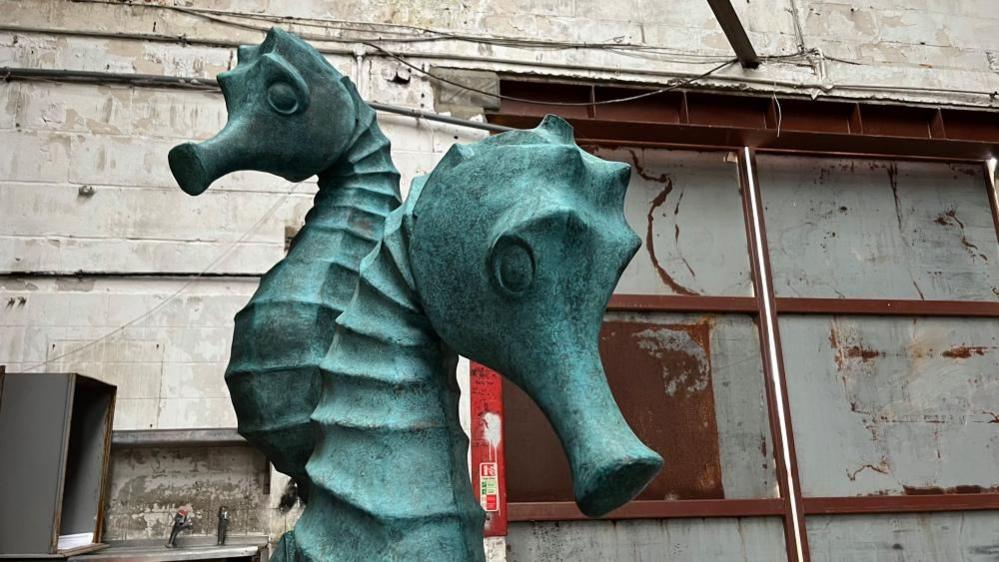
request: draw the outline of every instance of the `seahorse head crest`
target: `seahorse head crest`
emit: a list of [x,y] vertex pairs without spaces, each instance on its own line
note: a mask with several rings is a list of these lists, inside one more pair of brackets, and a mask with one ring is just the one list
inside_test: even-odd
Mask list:
[[173,148],[169,155],[170,167],[181,188],[189,194],[198,195],[220,177],[237,170],[255,170],[273,173],[291,181],[300,181],[324,171],[336,162],[363,128],[359,124],[363,117],[373,122],[373,113],[361,100],[350,80],[337,71],[317,50],[295,35],[273,27],[260,45],[241,46],[237,52],[237,64],[233,69],[219,74],[217,79],[224,95],[229,118],[225,128],[214,137],[201,143],[186,143]]
[[[605,161],[581,150],[574,142],[571,126],[559,117],[547,116],[536,129],[503,133],[469,145],[453,147],[432,174],[415,184],[406,205],[411,267],[424,311],[441,338],[457,352],[493,368],[525,390],[543,409],[562,439],[572,464],[577,501],[586,514],[602,514],[634,496],[658,471],[662,460],[631,434],[607,388],[597,347],[602,315],[621,274],[641,243],[624,219],[623,204],[631,168],[626,164]],[[617,418],[594,427],[577,413],[589,403],[593,412],[612,411]]]

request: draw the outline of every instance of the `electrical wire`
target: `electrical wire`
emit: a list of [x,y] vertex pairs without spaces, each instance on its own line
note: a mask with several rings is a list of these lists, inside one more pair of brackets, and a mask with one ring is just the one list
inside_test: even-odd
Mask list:
[[739,61],[734,58],[722,63],[695,77],[679,81],[665,87],[630,96],[605,100],[595,100],[584,102],[563,102],[543,100],[535,100],[499,94],[476,88],[433,74],[425,70],[403,58],[374,43],[362,43],[367,46],[377,50],[394,59],[411,69],[435,81],[451,85],[458,88],[501,100],[541,105],[565,107],[585,107],[628,102],[661,94],[688,85],[705,78]]
[[160,310],[179,296],[190,287],[199,281],[215,267],[231,254],[235,249],[253,235],[260,226],[277,211],[296,190],[301,183],[292,183],[291,188],[285,191],[243,235],[229,246],[215,258],[202,270],[163,300],[141,314],[99,337],[89,341],[78,347],[69,350],[56,356],[31,365],[21,370],[21,372],[30,372],[90,348],[109,339],[115,335],[143,320]]
[[[128,3],[127,5],[151,9],[168,10],[252,31],[266,32],[270,27],[235,21],[226,17],[268,22],[272,25],[292,23],[299,26],[357,33],[371,33],[373,29],[361,29],[351,26],[403,28],[411,30],[419,34],[406,37],[387,37],[380,35],[372,37],[340,37],[324,34],[295,32],[304,38],[315,41],[350,43],[373,41],[388,43],[412,43],[442,41],[458,41],[497,46],[542,50],[588,49],[593,50],[630,50],[661,54],[660,60],[667,62],[691,63],[695,61],[714,62],[725,59],[722,55],[714,55],[658,46],[621,42],[582,42],[556,41],[504,36],[463,34],[408,25],[292,17],[167,5],[139,5]],[[77,2],[119,5],[123,3],[109,0],[73,0]],[[377,33],[404,35],[399,31],[377,30]],[[664,57],[684,57],[679,59],[670,59]]]
[[[217,82],[204,79],[161,75],[129,74],[105,72],[79,71],[64,69],[43,69],[0,67],[0,81],[17,80],[41,82],[58,84],[62,82],[107,84],[112,83],[134,86],[179,88],[200,91],[221,92]],[[513,128],[493,123],[474,121],[416,109],[369,101],[368,105],[378,111],[453,125],[492,132],[501,132],[513,130]]]

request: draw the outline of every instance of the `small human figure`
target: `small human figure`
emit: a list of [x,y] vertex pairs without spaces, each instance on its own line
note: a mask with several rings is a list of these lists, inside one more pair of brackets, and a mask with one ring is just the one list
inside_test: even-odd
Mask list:
[[175,548],[176,546],[175,542],[177,537],[182,531],[190,529],[193,527],[193,520],[190,516],[190,508],[186,505],[180,507],[174,515],[174,521],[168,542],[165,546],[168,548]]
[[225,544],[229,522],[229,514],[226,506],[221,506],[218,512],[217,535],[217,545],[223,545]]

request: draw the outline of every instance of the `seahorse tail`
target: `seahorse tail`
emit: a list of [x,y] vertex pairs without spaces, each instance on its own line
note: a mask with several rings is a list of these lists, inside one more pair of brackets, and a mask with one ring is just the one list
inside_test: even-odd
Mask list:
[[269,558],[269,562],[300,562],[305,561],[303,557],[299,555],[297,542],[296,544],[294,529],[284,532],[281,538],[274,546],[271,550],[271,554]]

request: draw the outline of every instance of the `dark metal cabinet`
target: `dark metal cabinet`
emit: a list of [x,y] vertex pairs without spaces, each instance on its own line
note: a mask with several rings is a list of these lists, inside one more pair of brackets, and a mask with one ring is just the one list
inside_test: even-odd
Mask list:
[[[100,548],[116,387],[88,377],[72,373],[4,373],[0,368],[0,506],[0,558],[61,557]],[[76,545],[67,544],[68,535],[79,535]]]

